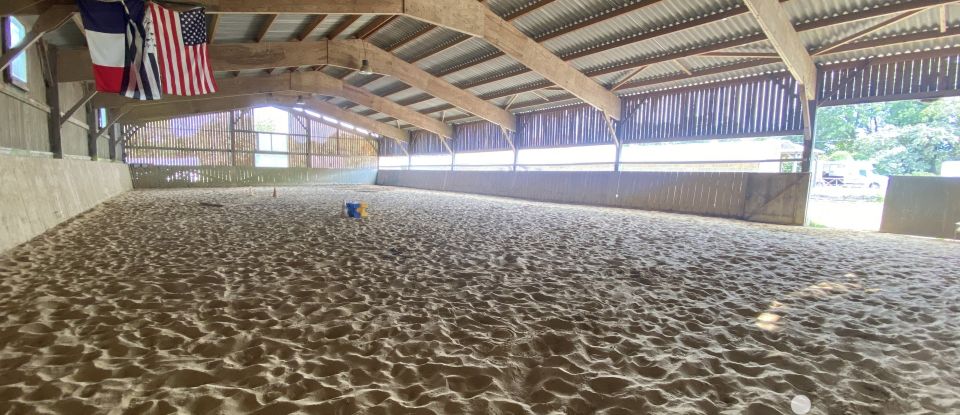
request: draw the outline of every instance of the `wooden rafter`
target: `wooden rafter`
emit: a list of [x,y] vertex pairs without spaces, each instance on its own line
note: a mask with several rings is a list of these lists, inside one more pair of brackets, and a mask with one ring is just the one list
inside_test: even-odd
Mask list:
[[[541,0],[532,2],[521,8],[502,17],[504,20],[509,22],[526,15],[543,7],[555,1],[556,0]],[[410,61],[412,63],[419,62],[446,50],[471,38],[468,36],[459,36],[453,41],[431,50]],[[436,26],[429,25],[397,43],[384,49],[391,52],[419,38],[437,28]],[[372,82],[380,78],[379,76],[369,78],[358,86],[363,86]]]
[[649,67],[650,66],[642,66],[632,71],[618,81],[610,87],[611,91],[615,91],[621,88],[625,84],[633,79]]
[[334,27],[324,36],[329,40],[334,39],[342,34],[348,28],[362,16],[358,15],[348,15],[342,20]]
[[254,38],[254,42],[257,43],[263,42],[266,36],[273,25],[276,21],[279,16],[278,14],[270,14],[266,16],[266,20],[262,24]]
[[[402,106],[384,98],[374,95],[363,89],[352,86],[321,72],[296,72],[269,76],[253,77],[245,77],[220,80],[218,93],[205,96],[203,98],[218,98],[277,93],[287,93],[310,97],[314,94],[341,97],[392,117],[403,120],[424,129],[445,137],[452,137],[452,127],[426,115],[419,113],[408,107]],[[96,98],[95,106],[124,109],[154,105],[172,104],[192,101],[196,97],[170,97],[160,101],[143,103],[125,98],[118,95],[102,95]]]
[[397,17],[395,16],[390,16],[382,15],[374,18],[363,27],[357,32],[356,37],[360,39],[367,39],[377,32],[384,26],[391,21]]
[[948,18],[949,18],[948,14],[949,10],[948,9],[948,5],[943,5],[939,7],[939,26],[941,32],[946,32],[948,29]]
[[792,23],[787,13],[776,0],[744,0],[746,4],[794,77],[804,88],[807,100],[811,101],[816,99],[817,71],[813,59]]
[[316,29],[320,26],[327,17],[324,13],[319,15],[315,15],[311,17],[309,22],[306,24],[296,36],[296,40],[300,41],[304,41],[311,36]]
[[210,15],[210,21],[208,25],[208,33],[207,31],[208,42],[211,43],[214,41],[219,24],[220,20],[220,15]]
[[0,6],[0,16],[22,15],[36,15],[40,14],[49,8],[53,3],[49,0],[5,0]]
[[[127,112],[119,119],[125,122],[136,121],[149,121],[173,118],[180,116],[226,111],[245,108],[275,105],[293,107],[296,103],[297,98],[293,96],[284,96],[261,94],[226,97],[207,96],[193,97],[182,101],[152,104],[146,103],[134,103],[126,107]],[[356,114],[350,111],[346,111],[315,98],[305,99],[304,108],[320,113],[383,136],[402,141],[409,141],[409,132]]]
[[[275,1],[255,0],[192,0],[189,4],[204,7],[208,14],[318,14],[341,15],[401,15],[476,36],[482,36],[484,7],[475,1],[469,0],[447,0],[443,1],[429,0],[294,0]],[[28,0],[5,0],[0,6],[0,14],[5,15],[14,13],[23,14],[38,14],[44,4]],[[75,0],[48,0],[51,4],[71,6],[76,11]]]
[[[600,46],[582,49],[577,53],[560,56],[565,60],[572,60],[604,52],[609,50],[643,41],[673,34],[679,31],[702,26],[728,18],[743,15],[750,11],[741,6],[729,10],[690,20],[673,26],[644,33],[617,41],[599,43]],[[639,60],[585,71],[587,75],[592,77],[630,70],[640,67],[684,57],[698,56],[767,40],[762,33],[693,48],[689,48]],[[927,8],[933,6],[953,3],[957,0],[916,0],[909,2],[889,3],[855,13],[836,15],[795,25],[797,31],[801,32],[914,10]],[[496,52],[487,57],[433,72],[437,76],[445,76],[474,66],[504,55]],[[475,82],[472,86],[478,86],[530,72],[528,68],[522,68],[507,75],[503,75],[479,82]],[[585,27],[586,23],[595,24],[604,22],[604,19],[586,19],[579,28]],[[535,40],[542,41],[546,39],[542,36],[536,36]],[[778,0],[783,3],[788,0]]]
[[[717,75],[734,71],[756,68],[773,63],[777,63],[781,60],[767,58],[733,64],[694,71],[693,75],[688,75],[681,73],[644,80],[637,80],[624,85],[621,89],[652,88],[669,83],[688,81],[705,76]],[[960,37],[960,29],[950,28],[946,34],[942,34],[938,31],[919,33],[850,44],[834,51],[831,54],[863,50],[867,50],[873,48],[912,42],[921,42],[946,37]],[[514,108],[515,110],[543,104],[539,102],[517,104]],[[559,102],[568,101],[573,98],[570,94],[551,99],[551,102]],[[457,121],[465,117],[450,118],[451,122]]]
[[487,9],[484,27],[484,40],[491,44],[522,64],[558,86],[562,87],[585,102],[598,109],[608,116],[616,119],[620,119],[621,106],[619,97],[612,93],[571,65],[565,62],[543,46],[527,36],[510,23],[502,19],[491,10]]
[[822,55],[842,46],[863,38],[880,30],[922,12],[930,9],[918,9],[901,13],[849,35],[818,50],[814,55]]

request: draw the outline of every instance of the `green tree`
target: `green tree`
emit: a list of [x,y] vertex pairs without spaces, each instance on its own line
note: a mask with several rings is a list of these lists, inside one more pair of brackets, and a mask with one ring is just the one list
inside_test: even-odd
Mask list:
[[877,139],[871,141],[871,146],[876,152],[876,170],[879,174],[888,175],[911,175],[919,173],[939,174],[942,161],[960,158],[960,138],[946,127],[919,124],[902,127],[892,126],[877,134]]
[[957,139],[960,134],[960,99],[948,98],[932,101],[902,101],[822,108],[818,113],[817,138],[817,148],[827,152],[833,160],[850,155],[856,160],[875,160],[877,172],[883,174],[914,174],[924,172],[938,174],[942,161],[960,158]]
[[839,150],[830,154],[827,158],[831,161],[843,161],[854,160],[853,154],[851,152],[844,150]]

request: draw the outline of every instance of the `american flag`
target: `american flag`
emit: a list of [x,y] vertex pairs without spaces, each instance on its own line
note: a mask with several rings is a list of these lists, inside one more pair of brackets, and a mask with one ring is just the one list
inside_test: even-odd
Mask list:
[[153,21],[155,45],[159,58],[161,76],[164,92],[168,94],[187,96],[208,94],[216,92],[217,88],[209,61],[207,47],[207,27],[204,9],[198,8],[183,12],[178,12],[164,8],[154,3],[149,3],[149,13]]

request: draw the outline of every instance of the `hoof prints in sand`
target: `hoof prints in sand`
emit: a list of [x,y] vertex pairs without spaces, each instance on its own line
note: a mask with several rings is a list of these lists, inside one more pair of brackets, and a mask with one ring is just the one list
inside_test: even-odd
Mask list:
[[[359,193],[363,188],[281,188],[275,200],[266,189],[252,196],[244,189],[131,192],[0,257],[0,413],[226,414],[573,413],[790,413],[790,398],[803,393],[813,401],[813,413],[947,413],[960,411],[958,253],[956,244],[881,235],[774,227],[686,216],[544,204],[405,190]],[[372,217],[362,222],[338,218],[344,198],[370,201]],[[199,205],[210,201],[225,205],[219,210]]]

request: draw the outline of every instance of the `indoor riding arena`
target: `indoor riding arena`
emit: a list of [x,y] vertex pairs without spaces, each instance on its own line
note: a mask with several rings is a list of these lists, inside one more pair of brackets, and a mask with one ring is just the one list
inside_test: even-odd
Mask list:
[[[883,212],[879,231],[828,229],[810,217],[812,193],[826,185],[847,189],[856,181],[823,166],[836,165],[834,109],[904,103],[943,105],[960,94],[960,5],[942,0],[286,0],[282,1],[2,0],[0,125],[0,414],[784,414],[957,414],[960,407],[960,180],[946,174],[952,154],[960,154],[960,112],[947,117],[958,128],[931,148],[944,174],[883,175],[882,183],[860,181]],[[918,153],[906,147],[877,155],[878,171],[898,167],[882,160]],[[851,131],[877,143],[895,139],[887,128]],[[857,116],[875,124],[876,114],[855,110]]]

